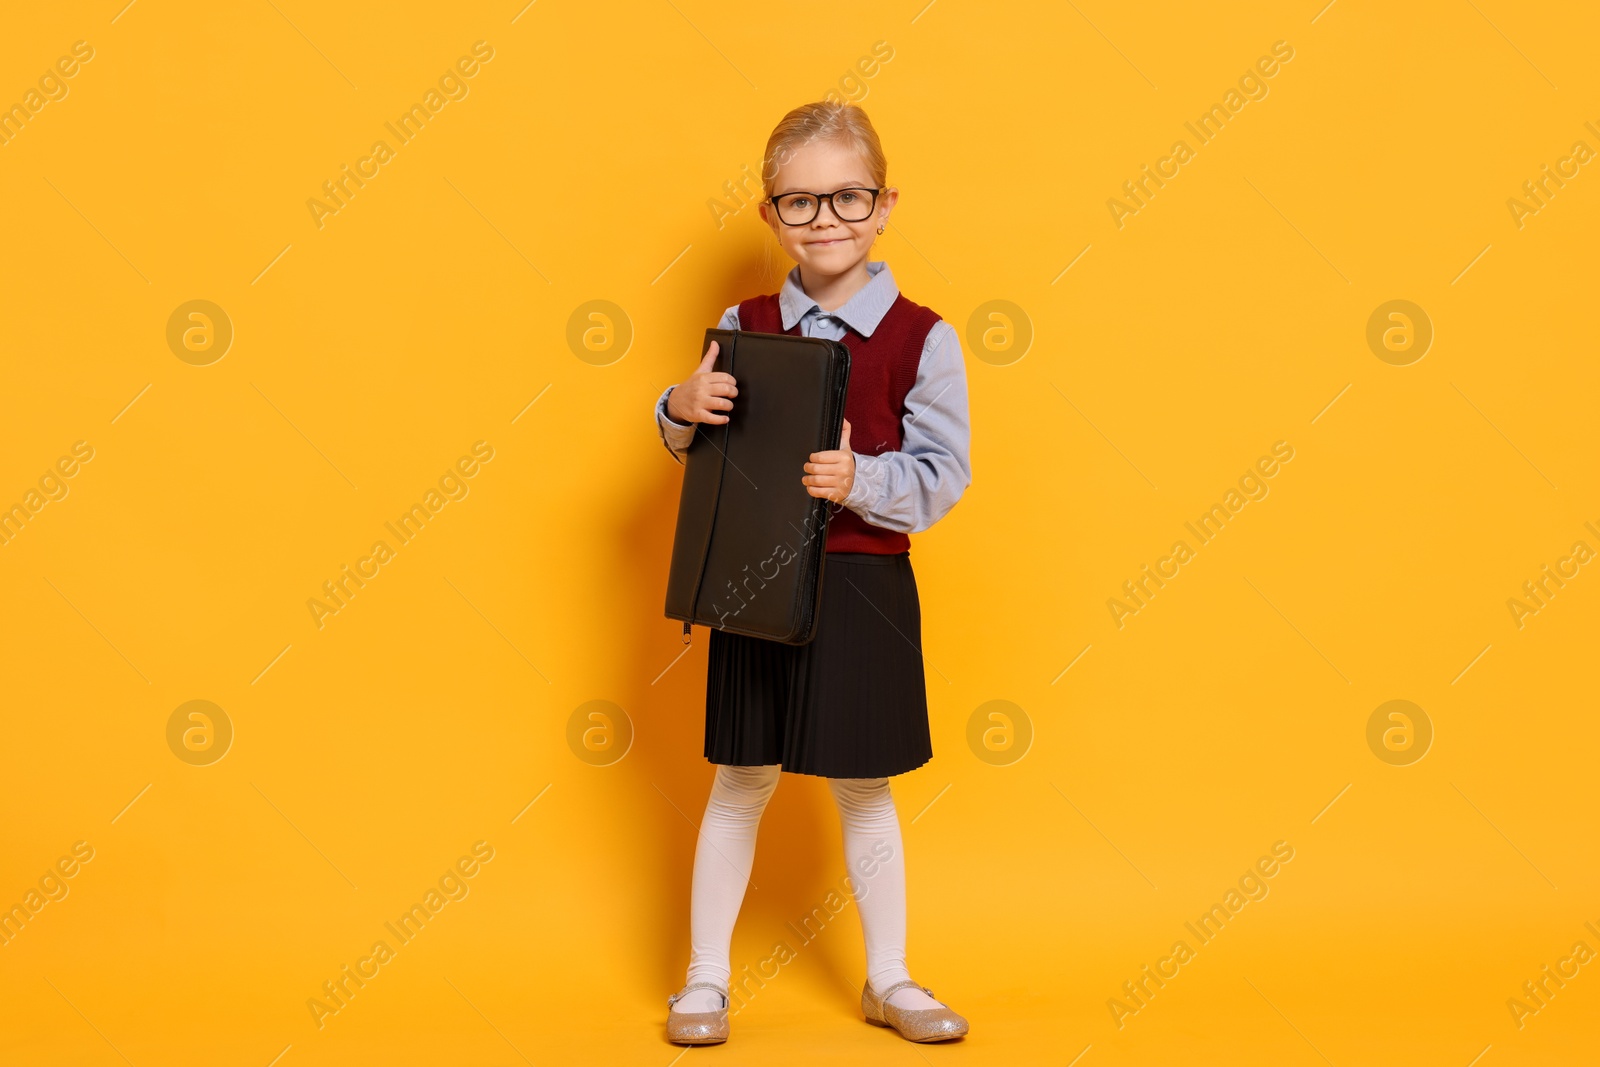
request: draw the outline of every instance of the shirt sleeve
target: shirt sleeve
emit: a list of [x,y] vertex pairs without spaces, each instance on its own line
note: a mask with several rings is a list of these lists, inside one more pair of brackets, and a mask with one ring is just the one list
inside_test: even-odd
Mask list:
[[[666,403],[669,395],[675,386],[669,386],[658,397],[655,406],[655,411],[659,434],[665,448],[681,465],[695,433],[697,424],[679,422],[668,413]],[[725,310],[717,328],[728,330],[739,329],[738,306],[734,305]]]
[[914,533],[924,531],[949,512],[971,483],[968,401],[964,359],[956,329],[942,320],[929,333],[913,386],[906,396],[901,449],[872,456],[856,453],[855,485],[843,503],[870,524],[899,532]]

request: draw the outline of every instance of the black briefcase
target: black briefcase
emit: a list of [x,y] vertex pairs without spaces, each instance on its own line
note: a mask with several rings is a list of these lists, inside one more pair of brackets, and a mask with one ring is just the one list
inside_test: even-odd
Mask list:
[[666,595],[665,616],[683,621],[686,641],[691,623],[796,646],[813,640],[819,612],[830,501],[810,495],[801,481],[810,453],[838,449],[842,432],[851,353],[843,343],[824,339],[736,330],[707,329],[701,355],[714,340],[720,345],[712,369],[734,375],[738,390],[727,423],[698,424],[687,453]]

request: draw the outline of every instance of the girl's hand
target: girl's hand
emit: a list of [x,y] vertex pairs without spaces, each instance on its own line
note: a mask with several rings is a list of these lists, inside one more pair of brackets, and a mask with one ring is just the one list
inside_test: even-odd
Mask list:
[[810,496],[825,498],[842,504],[852,490],[855,474],[855,463],[854,454],[850,447],[850,423],[845,419],[839,449],[815,452],[810,455],[810,461],[804,465],[805,474],[801,479]]
[[706,354],[694,373],[672,389],[667,398],[667,413],[678,421],[717,424],[726,423],[730,417],[716,412],[732,410],[732,397],[737,395],[736,381],[730,373],[711,370],[719,348],[718,342],[712,341]]

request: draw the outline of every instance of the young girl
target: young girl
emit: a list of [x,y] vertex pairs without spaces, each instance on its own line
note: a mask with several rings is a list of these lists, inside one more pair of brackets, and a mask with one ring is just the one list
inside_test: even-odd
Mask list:
[[[867,258],[899,195],[886,185],[886,158],[865,111],[851,104],[814,103],[791,110],[768,138],[761,216],[796,265],[777,294],[754,297],[726,310],[719,328],[825,337],[845,342],[852,359],[840,449],[813,453],[796,474],[811,496],[830,500],[820,617],[813,642],[795,646],[710,629],[704,755],[718,767],[697,843],[691,898],[691,956],[685,987],[669,998],[668,1037],[679,1044],[710,1044],[727,1039],[731,935],[752,868],[758,822],[783,770],[827,778],[840,813],[847,867],[864,934],[868,970],[860,1004],[866,1020],[915,1041],[942,1041],[968,1033],[968,1022],[912,979],[906,964],[905,859],[888,777],[920,767],[932,757],[921,649],[920,608],[906,534],[925,530],[950,510],[971,481],[964,363],[956,330],[937,315],[900,294],[887,264]],[[699,424],[725,424],[739,392],[732,375],[710,370],[718,348],[714,342],[693,375],[662,393],[655,408],[663,442],[681,463]]]

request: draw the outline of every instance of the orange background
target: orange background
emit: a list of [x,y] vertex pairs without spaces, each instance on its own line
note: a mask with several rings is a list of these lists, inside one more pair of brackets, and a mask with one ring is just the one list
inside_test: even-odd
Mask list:
[[[0,547],[5,713],[0,904],[61,887],[0,948],[0,1060],[25,1064],[674,1063],[660,1028],[687,961],[689,867],[712,770],[701,756],[705,631],[686,652],[661,607],[681,470],[657,440],[650,403],[695,364],[701,334],[735,300],[775,289],[788,265],[736,187],[784,110],[832,91],[863,102],[883,137],[900,203],[876,248],[906,293],[960,327],[970,383],[974,483],[949,517],[914,539],[936,758],[894,782],[909,854],[911,972],[973,1022],[963,1043],[913,1050],[857,1015],[863,955],[853,906],[803,945],[791,928],[844,883],[837,819],[823,781],[787,775],[769,809],[732,960],[755,968],[784,939],[795,954],[734,1018],[727,1062],[897,1061],[1508,1065],[1578,1063],[1594,1048],[1600,980],[1586,965],[1520,1027],[1506,1003],[1581,941],[1600,951],[1593,667],[1600,579],[1587,564],[1520,626],[1507,603],[1581,541],[1600,549],[1592,270],[1600,178],[1580,164],[1535,214],[1507,206],[1600,127],[1594,13],[1582,4],[1008,5],[897,3],[804,11],[707,2],[352,6],[108,1],[11,11],[0,44],[0,103],[20,102],[79,40],[93,50],[0,148],[8,252],[0,262],[0,505],[25,507],[24,527]],[[481,842],[493,854],[345,1006],[319,1023],[306,1005]],[[439,510],[320,628],[307,604],[436,487]],[[1186,931],[1279,841],[1294,852],[1210,944]],[[1208,544],[1185,531],[1281,440],[1294,452]],[[1208,144],[1187,130],[1281,41],[1292,51]],[[1107,603],[1181,539],[1194,555],[1120,628]],[[1183,938],[1194,957],[1121,1025],[1108,1003]],[[1193,153],[1120,227],[1108,202],[1182,138]],[[402,143],[386,130],[481,41],[493,54],[443,86],[423,130]],[[1368,320],[1392,299],[1417,308],[1375,331],[1432,329],[1428,348],[1369,346]],[[368,166],[367,183],[320,221],[306,204],[349,167]],[[81,840],[93,857],[56,883],[45,874]],[[46,473],[81,440],[93,455],[57,481]],[[448,477],[478,441],[493,453],[470,477]]]

